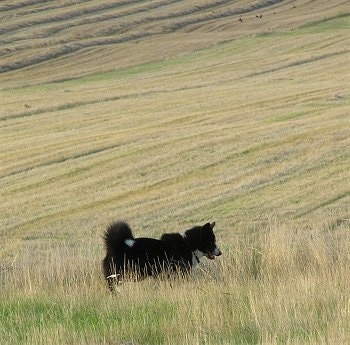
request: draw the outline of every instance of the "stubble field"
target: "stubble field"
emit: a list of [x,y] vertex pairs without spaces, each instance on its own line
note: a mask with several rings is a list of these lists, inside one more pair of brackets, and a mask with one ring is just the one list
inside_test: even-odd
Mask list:
[[[304,1],[220,1],[208,3],[202,1],[116,2],[23,1],[20,6],[5,0],[0,6],[1,57],[0,80],[0,259],[0,344],[345,344],[350,342],[349,234],[350,192],[350,121],[349,66],[350,62],[349,5],[343,1]],[[114,295],[109,294],[102,278],[100,264],[104,254],[102,234],[108,223],[116,219],[128,220],[137,236],[158,237],[162,232],[182,231],[194,225],[216,220],[217,240],[224,254],[211,263],[205,260],[189,279],[151,280],[120,285]]]

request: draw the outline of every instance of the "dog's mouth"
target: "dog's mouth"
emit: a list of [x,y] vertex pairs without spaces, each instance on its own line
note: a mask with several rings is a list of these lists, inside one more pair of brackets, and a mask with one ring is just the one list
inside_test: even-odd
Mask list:
[[214,260],[215,258],[215,256],[220,256],[222,253],[219,248],[215,248],[215,250],[213,251],[207,250],[206,255],[207,258],[211,260]]
[[206,256],[207,258],[211,260],[215,259],[215,255],[212,255],[214,254],[209,251],[207,251]]

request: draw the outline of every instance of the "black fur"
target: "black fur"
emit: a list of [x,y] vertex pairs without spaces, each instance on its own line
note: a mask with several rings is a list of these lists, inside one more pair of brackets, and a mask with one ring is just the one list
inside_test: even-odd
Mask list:
[[103,261],[103,272],[111,290],[117,277],[117,280],[124,278],[126,274],[132,274],[135,279],[141,279],[147,276],[156,276],[160,273],[165,270],[169,272],[179,271],[185,273],[190,271],[194,263],[193,258],[197,258],[199,264],[199,259],[196,252],[206,256],[210,259],[222,254],[216,245],[215,236],[213,230],[215,223],[207,223],[202,226],[197,226],[185,231],[184,235],[177,233],[171,233],[163,234],[160,239],[145,238],[134,238],[131,230],[128,224],[124,222],[117,222],[109,225],[104,235],[104,239],[106,250],[106,256]]

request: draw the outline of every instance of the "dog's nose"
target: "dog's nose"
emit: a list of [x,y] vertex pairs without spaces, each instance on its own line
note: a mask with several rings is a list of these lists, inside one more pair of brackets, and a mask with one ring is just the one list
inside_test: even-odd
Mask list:
[[222,252],[221,251],[217,246],[214,250],[213,254],[216,256],[218,256],[222,255]]

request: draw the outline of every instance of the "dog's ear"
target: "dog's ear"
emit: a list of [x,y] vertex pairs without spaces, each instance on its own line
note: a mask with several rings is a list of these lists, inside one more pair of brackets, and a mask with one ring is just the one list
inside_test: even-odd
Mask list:
[[211,229],[211,225],[208,221],[207,223],[206,223],[201,227],[205,230],[207,230]]
[[214,225],[215,227],[215,222],[211,223],[207,222],[209,223],[204,224],[203,227],[204,230],[208,230],[213,231]]
[[215,221],[211,223],[207,222],[209,223],[206,223],[203,227],[204,229],[208,229],[213,230],[213,229],[215,225]]

